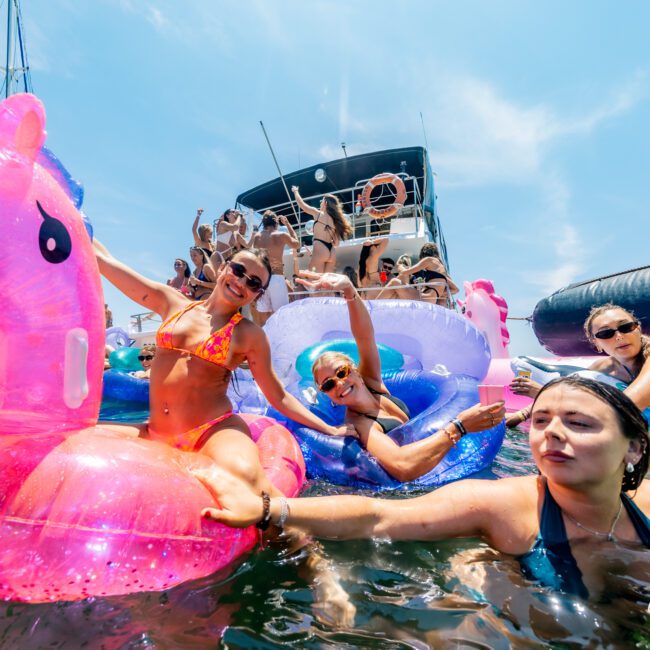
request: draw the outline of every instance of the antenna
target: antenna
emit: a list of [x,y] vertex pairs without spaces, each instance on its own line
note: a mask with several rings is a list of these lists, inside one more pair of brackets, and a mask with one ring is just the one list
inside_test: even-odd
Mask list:
[[343,151],[345,157],[347,160],[346,144],[345,142],[341,142],[341,147]]
[[421,111],[420,110],[420,115],[422,128],[424,137],[425,145],[425,146],[428,152],[428,144],[426,131],[423,119],[423,115]]
[[[7,0],[6,59],[6,66],[0,68],[4,74],[4,96],[9,98],[16,90],[22,76],[24,92],[32,92],[32,87],[23,34],[22,17],[20,9],[19,0]],[[15,45],[16,40],[18,47],[18,53],[20,57],[20,66],[16,65],[17,55]]]
[[286,193],[297,224],[301,223],[300,222],[294,206],[293,201],[290,194],[276,157],[265,128],[263,123],[260,119],[260,124],[268,145]]

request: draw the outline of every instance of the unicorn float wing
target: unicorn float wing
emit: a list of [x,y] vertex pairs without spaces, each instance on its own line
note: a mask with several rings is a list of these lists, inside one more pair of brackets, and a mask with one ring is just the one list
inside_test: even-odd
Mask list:
[[[205,456],[181,452],[160,443],[134,438],[95,426],[100,404],[104,338],[102,291],[87,224],[78,209],[82,195],[55,158],[41,148],[46,137],[44,106],[33,95],[15,95],[0,104],[0,222],[3,226],[0,261],[0,291],[5,303],[0,311],[0,599],[28,601],[66,600],[164,588],[212,573],[255,544],[254,530],[233,530],[201,519],[199,510],[213,500],[189,471],[210,462]],[[251,431],[270,479],[288,494],[296,494],[304,480],[304,465],[301,453],[288,432],[267,417],[252,423]]]

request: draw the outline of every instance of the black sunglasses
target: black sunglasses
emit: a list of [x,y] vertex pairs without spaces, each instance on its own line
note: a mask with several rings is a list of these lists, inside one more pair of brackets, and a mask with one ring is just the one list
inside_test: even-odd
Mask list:
[[256,276],[249,276],[246,272],[246,267],[239,263],[232,261],[227,263],[230,270],[234,276],[240,279],[245,278],[245,285],[252,291],[260,293],[264,292],[265,289],[261,280],[261,279]]
[[151,360],[154,358],[153,355],[139,355],[138,358],[138,360],[142,362],[142,361],[147,360]]
[[345,364],[336,369],[334,377],[329,377],[324,380],[319,386],[319,390],[324,393],[330,392],[336,385],[336,380],[342,380],[348,377],[352,371],[352,367],[348,364]]
[[633,331],[639,327],[639,321],[630,321],[621,324],[614,328],[607,328],[599,331],[593,334],[595,338],[603,340],[611,339],[618,332],[625,334],[629,333]]

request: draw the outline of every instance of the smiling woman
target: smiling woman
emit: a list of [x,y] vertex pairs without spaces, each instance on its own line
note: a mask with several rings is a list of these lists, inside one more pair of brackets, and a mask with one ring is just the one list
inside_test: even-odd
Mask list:
[[156,335],[156,352],[150,371],[150,421],[139,425],[106,425],[139,436],[164,442],[180,449],[205,454],[221,467],[240,477],[257,490],[272,490],[260,464],[258,452],[244,419],[234,414],[226,393],[232,371],[246,360],[256,381],[271,404],[287,417],[333,435],[348,432],[346,427],[331,427],[305,409],[294,397],[286,393],[271,366],[268,340],[262,329],[242,317],[240,310],[261,295],[268,285],[271,275],[270,265],[264,252],[253,249],[237,253],[229,263],[223,266],[215,282],[214,289],[206,301],[191,301],[173,288],[148,280],[114,258],[96,239],[95,251],[101,273],[130,298],[161,316],[163,323]]
[[621,562],[638,586],[637,598],[648,601],[644,590],[650,568],[647,550],[650,546],[650,489],[644,477],[647,471],[649,451],[647,421],[629,398],[615,388],[578,376],[553,381],[542,388],[534,404],[530,436],[531,453],[541,474],[495,480],[466,480],[453,483],[418,498],[385,500],[354,496],[339,496],[298,499],[272,498],[266,511],[259,495],[247,489],[234,479],[224,480],[214,471],[196,473],[220,503],[222,509],[206,508],[204,514],[232,526],[245,526],[260,519],[267,510],[272,521],[297,526],[314,535],[333,539],[378,538],[397,540],[439,540],[460,537],[481,537],[495,550],[517,557],[524,575],[545,585],[582,598],[596,598],[612,587],[605,582],[610,572],[620,572]]

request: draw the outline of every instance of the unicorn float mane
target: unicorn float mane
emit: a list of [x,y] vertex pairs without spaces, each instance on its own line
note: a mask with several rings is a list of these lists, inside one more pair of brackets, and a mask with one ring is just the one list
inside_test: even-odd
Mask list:
[[496,294],[492,281],[485,279],[479,279],[472,282],[464,282],[465,300],[456,301],[462,312],[486,337],[490,347],[492,358],[509,358],[508,346],[510,337],[506,324],[508,309],[507,301],[501,296]]

